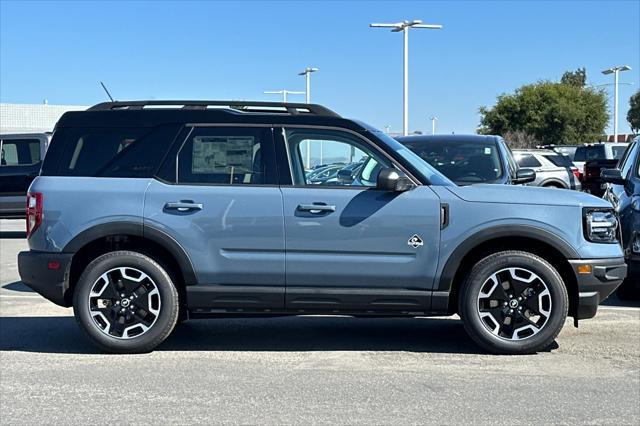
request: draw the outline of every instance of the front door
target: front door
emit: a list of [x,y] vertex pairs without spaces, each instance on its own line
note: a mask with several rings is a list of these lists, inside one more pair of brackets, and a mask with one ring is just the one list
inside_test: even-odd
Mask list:
[[150,228],[168,234],[185,249],[193,265],[198,283],[187,287],[187,298],[190,309],[196,312],[261,312],[284,309],[284,229],[282,215],[282,196],[277,184],[272,132],[270,127],[204,127],[185,129],[184,142],[176,144],[159,173],[162,180],[152,180],[146,194],[144,212],[146,233]]
[[[391,311],[418,312],[428,310],[430,305],[429,291],[433,282],[437,264],[440,233],[440,206],[438,196],[427,186],[418,186],[406,192],[389,192],[376,189],[377,174],[381,168],[394,166],[393,161],[375,148],[370,142],[351,132],[330,129],[304,128],[288,128],[283,133],[288,153],[293,185],[283,187],[286,246],[286,301],[288,310],[302,312],[318,311],[343,312]],[[342,166],[335,178],[317,183],[306,178],[315,165],[327,166],[337,164]]]

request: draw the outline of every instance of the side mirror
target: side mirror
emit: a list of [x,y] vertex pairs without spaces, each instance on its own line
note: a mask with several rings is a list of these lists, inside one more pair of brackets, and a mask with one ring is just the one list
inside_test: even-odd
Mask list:
[[626,181],[622,176],[620,169],[601,169],[601,179],[606,182],[613,184],[624,185]]
[[518,170],[517,170],[515,179],[513,179],[513,183],[516,184],[522,184],[532,182],[536,179],[536,173],[533,169],[523,168]]
[[342,169],[338,171],[337,176],[338,181],[342,183],[352,183],[354,179],[354,177],[351,170],[347,169]]
[[413,185],[409,178],[402,172],[393,168],[384,168],[379,173],[377,179],[377,189],[388,191],[399,192],[407,191],[413,187]]

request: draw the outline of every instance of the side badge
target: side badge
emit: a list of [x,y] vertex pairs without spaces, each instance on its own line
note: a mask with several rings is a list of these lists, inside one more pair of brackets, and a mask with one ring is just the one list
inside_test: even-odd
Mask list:
[[421,246],[423,246],[423,240],[416,234],[414,234],[408,241],[408,245],[414,247],[412,248],[417,248]]

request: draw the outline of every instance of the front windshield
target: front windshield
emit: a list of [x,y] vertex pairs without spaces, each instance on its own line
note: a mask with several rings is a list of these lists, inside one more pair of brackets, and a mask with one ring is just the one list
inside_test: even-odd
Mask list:
[[422,174],[425,176],[431,185],[449,186],[455,184],[445,176],[426,162],[419,156],[403,145],[383,132],[376,130],[375,135],[382,140],[402,157],[406,161],[408,162]]
[[459,185],[466,185],[480,183],[494,183],[499,182],[504,173],[497,143],[493,140],[436,139],[424,140],[408,138],[402,141],[408,148],[455,183]]

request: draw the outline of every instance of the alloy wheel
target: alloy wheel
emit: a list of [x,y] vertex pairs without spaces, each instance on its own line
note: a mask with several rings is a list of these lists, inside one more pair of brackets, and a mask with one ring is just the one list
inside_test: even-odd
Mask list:
[[140,336],[148,331],[156,322],[160,313],[161,301],[159,290],[152,278],[141,270],[131,267],[118,267],[105,272],[96,280],[91,289],[88,301],[90,314],[94,325],[103,333],[111,337],[121,339],[130,339]]
[[513,341],[523,340],[531,337],[540,332],[548,322],[552,307],[551,295],[548,287],[542,278],[528,269],[517,267],[512,267],[499,270],[491,275],[481,286],[477,299],[477,311],[484,326],[493,334],[502,339]]

